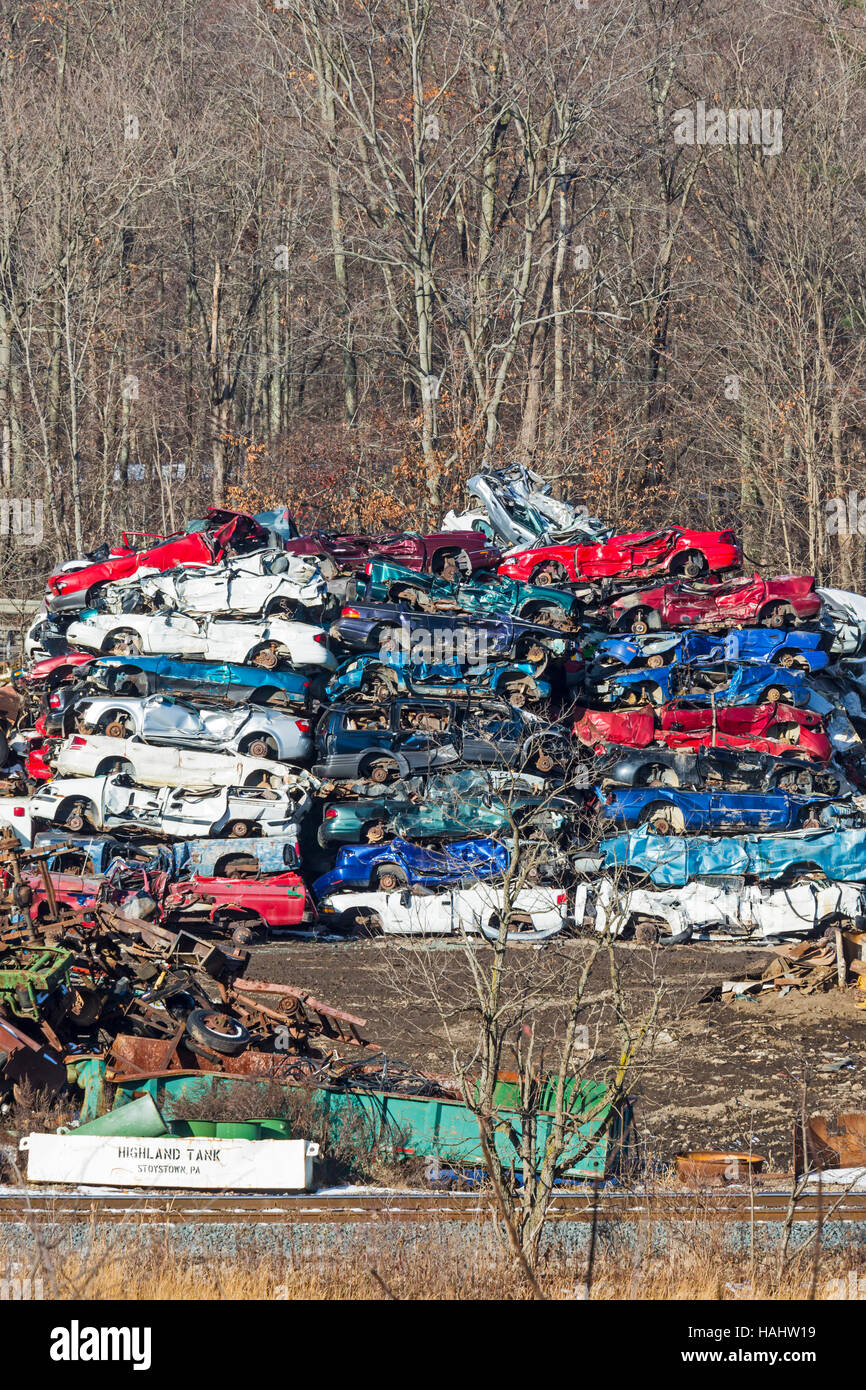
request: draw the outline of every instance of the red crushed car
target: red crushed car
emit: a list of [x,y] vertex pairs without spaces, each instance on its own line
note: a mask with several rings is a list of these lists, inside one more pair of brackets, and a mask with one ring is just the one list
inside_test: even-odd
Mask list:
[[815,591],[815,578],[810,576],[786,576],[765,580],[756,574],[719,584],[696,584],[668,583],[657,588],[630,593],[613,601],[607,611],[612,624],[618,629],[638,634],[664,628],[726,629],[730,627],[756,625],[775,628],[785,628],[817,617],[821,608],[821,599]]
[[[106,882],[103,875],[84,876],[72,873],[51,871],[47,876],[52,887],[55,906],[73,911],[92,911],[98,902],[103,898]],[[37,921],[52,911],[42,873],[25,873],[22,877],[22,884],[19,893],[22,906],[27,908],[32,920]],[[23,888],[24,896],[20,895]]]
[[292,871],[262,879],[226,878],[197,876],[171,887],[164,901],[165,912],[200,912],[221,929],[232,932],[234,941],[244,944],[273,928],[296,928],[316,920],[316,912],[302,879]]
[[28,688],[33,689],[52,689],[75,678],[81,668],[95,660],[94,653],[70,651],[62,655],[49,657],[35,663],[29,670],[16,673],[15,679]]
[[644,749],[654,742],[681,752],[704,746],[745,749],[782,756],[796,748],[798,753],[826,763],[832,757],[832,745],[824,732],[821,717],[813,712],[771,703],[761,705],[716,709],[714,729],[712,709],[683,709],[676,706],[625,711],[587,710],[574,723],[572,731],[579,741],[600,755],[609,743]]
[[44,717],[36,721],[36,729],[35,733],[25,735],[28,745],[28,750],[25,763],[28,778],[38,782],[50,780],[54,775],[54,769],[50,760],[59,748],[62,739],[44,735]]
[[541,585],[557,585],[573,581],[623,577],[644,577],[663,572],[692,580],[708,572],[719,572],[739,566],[743,558],[733,530],[701,531],[672,528],[660,531],[623,534],[597,544],[563,544],[529,549],[509,554],[499,566],[499,574]]
[[285,549],[290,554],[326,558],[332,561],[336,571],[350,570],[360,574],[372,558],[387,558],[415,571],[424,571],[455,578],[457,571],[470,575],[477,570],[495,570],[502,557],[501,551],[490,543],[482,533],[469,530],[416,535],[410,534],[375,537],[354,535],[332,536],[322,532],[316,532],[285,542]]
[[113,548],[105,559],[82,567],[62,569],[47,579],[46,605],[52,614],[71,612],[92,605],[95,591],[105,584],[128,578],[144,567],[162,572],[180,565],[208,565],[218,563],[230,552],[238,552],[268,545],[268,531],[251,516],[219,508],[210,508],[204,528],[167,537],[138,532],[124,532],[120,545]]

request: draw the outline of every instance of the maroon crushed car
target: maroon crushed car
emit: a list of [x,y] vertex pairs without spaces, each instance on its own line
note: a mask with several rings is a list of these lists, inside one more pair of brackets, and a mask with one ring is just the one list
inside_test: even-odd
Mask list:
[[773,628],[786,628],[817,617],[821,609],[821,599],[815,591],[815,578],[810,576],[786,576],[765,580],[756,574],[722,583],[668,583],[652,589],[629,593],[612,602],[607,610],[613,627],[638,634],[664,628],[727,629],[734,627],[756,625]]
[[80,671],[96,659],[93,653],[70,650],[61,655],[52,656],[36,662],[28,669],[16,674],[16,680],[27,689],[36,690],[53,689],[76,678]]
[[376,537],[355,535],[334,536],[318,531],[284,543],[288,554],[311,556],[331,560],[336,571],[362,572],[372,558],[385,558],[395,561],[411,570],[429,572],[453,579],[459,571],[468,576],[479,570],[495,570],[502,557],[499,549],[491,545],[482,533],[469,530],[418,535],[410,533]]

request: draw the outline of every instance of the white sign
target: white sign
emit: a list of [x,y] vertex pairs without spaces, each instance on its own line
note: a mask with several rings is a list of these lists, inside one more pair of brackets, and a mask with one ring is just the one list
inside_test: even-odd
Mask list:
[[164,1137],[149,1139],[127,1138],[114,1136],[34,1133],[20,1140],[20,1149],[28,1153],[28,1181],[97,1185],[181,1188],[199,1190],[306,1190],[311,1186],[313,1158],[320,1152],[317,1144],[304,1140],[262,1140]]

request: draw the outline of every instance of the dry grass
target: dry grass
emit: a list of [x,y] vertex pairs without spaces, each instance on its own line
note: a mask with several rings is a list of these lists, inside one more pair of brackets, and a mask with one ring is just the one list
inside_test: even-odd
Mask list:
[[36,1088],[26,1079],[17,1084],[15,1091],[15,1100],[7,1121],[8,1128],[20,1135],[36,1132],[52,1132],[62,1125],[68,1125],[73,1119],[78,1109],[78,1102],[70,1095],[65,1092],[58,1094],[42,1088]]
[[[406,1299],[410,1300],[529,1299],[530,1291],[514,1265],[507,1259],[489,1222],[463,1229],[459,1235],[433,1221],[421,1241],[384,1244],[372,1228],[364,1228],[355,1258],[345,1253],[299,1258],[296,1264],[249,1254],[243,1257],[184,1257],[160,1245],[149,1250],[122,1242],[93,1248],[88,1256],[62,1255],[43,1246],[26,1272],[43,1280],[46,1298],[71,1299],[279,1301],[301,1299],[356,1300]],[[780,1283],[775,1280],[775,1255],[758,1259],[752,1271],[747,1252],[738,1258],[719,1250],[718,1231],[705,1226],[671,1241],[663,1254],[644,1257],[638,1251],[598,1252],[588,1295],[586,1257],[542,1260],[537,1273],[544,1297],[554,1300],[592,1299],[597,1300],[681,1301],[699,1299],[722,1301],[825,1299],[834,1295],[834,1280],[848,1281],[850,1272],[859,1273],[856,1255],[824,1255],[815,1272],[810,1257],[792,1261]],[[21,1268],[22,1253],[8,1245],[0,1247],[0,1266]]]

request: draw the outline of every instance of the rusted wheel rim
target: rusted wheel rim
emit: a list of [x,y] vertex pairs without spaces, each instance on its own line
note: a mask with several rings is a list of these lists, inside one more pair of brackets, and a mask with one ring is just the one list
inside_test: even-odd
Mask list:
[[203,1022],[209,1030],[226,1037],[231,1037],[237,1033],[237,1026],[235,1022],[230,1016],[217,1012],[204,1014]]
[[251,664],[263,669],[272,670],[278,665],[278,656],[273,643],[256,654]]

